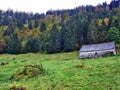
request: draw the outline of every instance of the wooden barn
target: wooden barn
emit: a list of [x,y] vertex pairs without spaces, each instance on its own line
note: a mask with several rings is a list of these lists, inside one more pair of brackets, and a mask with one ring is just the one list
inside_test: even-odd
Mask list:
[[110,54],[116,55],[115,42],[109,42],[107,43],[94,44],[90,45],[83,45],[80,50],[79,53],[80,58],[92,58],[101,56],[105,55]]

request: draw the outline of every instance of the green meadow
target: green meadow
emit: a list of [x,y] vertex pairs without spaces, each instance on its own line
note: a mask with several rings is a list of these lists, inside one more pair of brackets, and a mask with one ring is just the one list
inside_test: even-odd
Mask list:
[[[120,56],[113,56],[101,57],[93,59],[79,59],[78,55],[78,51],[74,51],[74,52],[65,53],[51,54],[47,54],[35,53],[37,54],[32,53],[15,55],[5,54],[1,54],[0,57],[0,90],[120,90]],[[44,74],[41,74],[34,77],[19,79],[20,80],[10,79],[12,75],[16,73],[21,68],[27,65],[33,65],[35,64],[42,64],[42,66],[44,69]],[[4,65],[1,64],[4,62],[8,63]],[[15,89],[10,89],[13,88]]]

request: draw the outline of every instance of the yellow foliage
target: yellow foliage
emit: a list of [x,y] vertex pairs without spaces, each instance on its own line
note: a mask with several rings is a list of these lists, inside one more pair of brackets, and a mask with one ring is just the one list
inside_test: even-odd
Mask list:
[[109,23],[109,18],[105,18],[104,21],[106,25],[107,27]]
[[103,20],[102,19],[98,19],[98,28],[101,29]]

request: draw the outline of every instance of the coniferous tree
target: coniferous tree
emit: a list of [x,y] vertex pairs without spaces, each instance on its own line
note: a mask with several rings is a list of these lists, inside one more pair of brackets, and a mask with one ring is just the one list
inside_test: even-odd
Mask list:
[[41,23],[40,30],[42,32],[44,32],[46,29],[46,25],[43,21],[43,23]]
[[50,53],[56,53],[61,51],[61,34],[60,29],[59,31],[56,25],[57,24],[54,24],[51,31],[50,36],[47,47],[47,52]]
[[36,17],[34,24],[34,28],[37,28],[39,26],[38,19]]
[[8,53],[15,54],[19,54],[21,51],[21,42],[18,38],[18,37],[17,33],[13,33],[15,34],[12,34],[8,40],[7,46],[6,49],[7,54]]
[[88,30],[88,34],[87,39],[88,37],[88,43],[92,44],[93,43],[97,43],[98,41],[98,31],[96,25],[97,27],[96,22],[96,20],[92,19],[90,23],[89,22]]
[[20,29],[24,28],[23,27],[23,22],[20,20],[18,20],[17,23],[17,27]]
[[25,44],[23,51],[24,53],[31,52],[31,43],[32,43],[31,39],[28,39],[26,43]]
[[41,50],[41,46],[39,41],[38,38],[33,38],[35,39],[29,38],[31,39],[28,39],[26,43],[23,51],[26,53],[27,52],[31,52],[35,53],[40,51]]
[[12,23],[11,22],[8,26],[8,27],[3,33],[4,36],[8,35],[8,36],[14,33],[15,27],[16,26]]
[[29,31],[30,30],[33,29],[32,23],[30,22],[28,26]]
[[31,52],[34,52],[35,53],[40,51],[41,50],[41,46],[38,38],[34,38],[32,41],[31,46]]
[[67,22],[65,27],[63,27],[63,32],[64,30],[63,37],[63,51],[67,52],[75,50],[76,40],[76,36],[75,31],[71,26],[73,25],[70,25],[70,22]]

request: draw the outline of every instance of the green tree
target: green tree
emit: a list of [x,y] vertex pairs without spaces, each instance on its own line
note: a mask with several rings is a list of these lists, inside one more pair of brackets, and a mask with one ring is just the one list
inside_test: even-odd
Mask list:
[[21,19],[17,21],[17,27],[20,29],[22,29],[24,24],[23,23]]
[[33,29],[32,23],[30,22],[28,26],[29,31],[30,30]]
[[15,27],[16,26],[12,23],[9,23],[8,27],[3,33],[4,36],[8,35],[8,36],[14,33]]
[[106,40],[107,32],[105,31],[101,31],[103,32],[99,32],[98,39],[99,44],[100,43],[104,43]]
[[61,51],[61,34],[60,29],[59,31],[56,24],[54,24],[51,31],[50,36],[48,43],[47,48],[46,48],[48,53],[56,53]]
[[35,53],[40,51],[41,50],[41,46],[38,38],[33,38],[35,39],[29,38],[31,39],[28,39],[26,43],[23,51],[26,53],[27,52],[31,52]]
[[78,29],[76,30],[80,30],[76,33],[78,34],[79,32],[79,35],[77,35],[79,40],[81,40],[82,45],[83,44],[87,44],[87,40],[88,26],[88,17],[85,15],[81,15],[80,17],[79,15],[78,21],[79,19],[79,23],[77,20],[78,25]]
[[89,45],[91,43],[97,43],[98,41],[98,31],[97,27],[96,23],[97,25],[96,20],[92,19],[90,23],[89,22],[88,31],[88,35],[87,36]]
[[32,45],[31,43],[32,48],[31,46],[31,52],[35,52],[33,53],[38,52],[41,50],[41,46],[38,38],[36,38],[32,40]]
[[47,30],[45,31],[41,33],[40,34],[40,35],[41,47],[42,45],[41,50],[44,51],[46,53],[47,52],[46,49],[48,44],[50,32],[50,30]]
[[15,54],[19,54],[21,51],[21,42],[18,38],[18,37],[17,33],[13,33],[15,34],[12,34],[8,40],[7,46],[6,49],[7,54],[8,53]]
[[67,23],[70,19],[69,13],[65,13],[61,15],[61,21],[63,24]]
[[66,52],[69,52],[75,50],[76,42],[77,42],[76,39],[76,35],[75,31],[70,23],[71,22],[67,22],[65,27],[63,27],[63,31],[61,32],[65,32],[63,34],[63,44],[62,42],[63,46],[63,50]]
[[120,43],[120,41],[119,30],[115,27],[111,27],[108,31],[107,36],[107,40],[110,41],[115,41],[116,43]]
[[38,18],[36,18],[34,24],[34,28],[37,28],[39,25]]
[[40,30],[42,32],[44,32],[46,29],[46,25],[43,21],[43,23],[41,23]]

